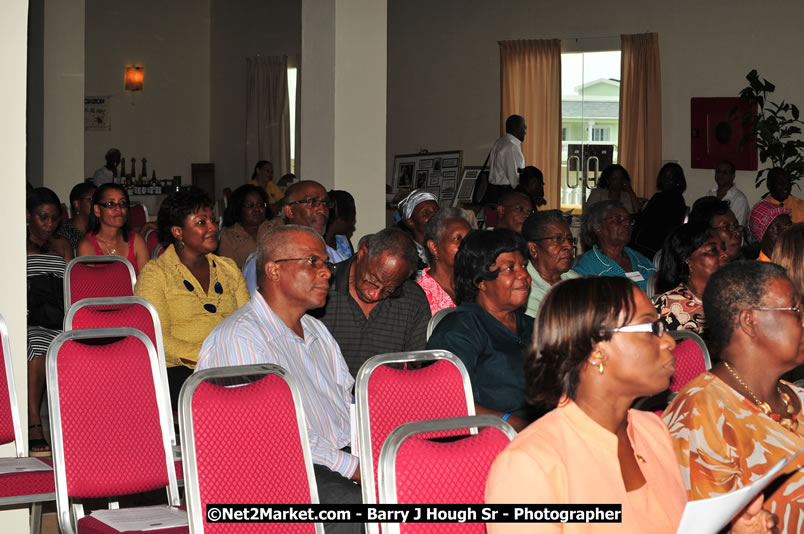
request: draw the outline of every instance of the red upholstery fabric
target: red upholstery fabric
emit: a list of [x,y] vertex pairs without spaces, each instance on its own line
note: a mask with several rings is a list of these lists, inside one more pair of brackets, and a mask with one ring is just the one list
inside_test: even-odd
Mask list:
[[671,380],[669,389],[674,392],[678,392],[691,380],[706,371],[706,367],[702,350],[696,342],[690,339],[685,339],[678,343],[673,353],[676,358],[676,371]]
[[60,348],[57,359],[59,395],[68,494],[72,497],[101,497],[142,492],[168,486],[168,478],[153,377],[146,348],[142,342],[132,336],[107,345],[85,345],[75,341],[67,341]]
[[[402,370],[384,366],[377,367],[370,376],[367,388],[375,489],[379,491],[376,482],[378,459],[382,446],[390,432],[404,423],[429,419],[468,416],[468,411],[465,391],[459,369],[448,360],[439,360],[423,369],[409,370]],[[460,429],[437,434],[441,436],[458,435],[468,432]]]
[[[79,534],[115,534],[120,532],[112,528],[92,517],[88,515],[78,520],[77,524]],[[151,534],[183,534],[189,532],[189,526],[178,527],[163,529],[143,531],[125,531],[130,533],[139,532]]]
[[5,366],[5,359],[7,355],[3,352],[2,344],[0,344],[0,444],[10,443],[16,440],[13,424],[13,416],[10,399],[10,394],[8,386],[8,379]]
[[75,263],[69,272],[70,290],[70,305],[82,299],[87,298],[129,296],[133,296],[133,287],[131,281],[131,275],[126,265],[118,260],[113,262],[95,264]]
[[146,212],[144,206],[140,204],[136,204],[129,208],[129,222],[132,228],[136,229],[140,228],[145,225],[147,221]]
[[146,235],[146,244],[148,248],[149,252],[149,257],[151,257],[154,251],[160,242],[159,235],[157,231],[153,230],[149,230]]
[[[55,481],[53,471],[48,471],[24,472],[18,473],[0,474],[0,498],[28,495],[50,494],[55,492]],[[40,460],[52,467],[52,461],[47,458],[36,458]]]
[[[255,382],[244,386],[227,388],[206,382],[199,385],[193,394],[192,405],[193,428],[201,503],[290,503],[309,504],[311,499],[303,453],[298,427],[296,410],[290,388],[283,378],[273,373]],[[205,532],[224,533],[254,532],[299,533],[316,532],[313,523],[227,524],[205,524]]]
[[74,314],[72,325],[73,330],[83,329],[129,327],[139,330],[146,334],[157,349],[153,318],[147,308],[138,304],[128,304],[126,305],[104,306],[100,307],[90,306],[83,307]]
[[[412,436],[403,443],[397,454],[396,472],[397,501],[401,504],[484,504],[484,492],[489,470],[493,461],[509,442],[509,438],[497,428],[480,429],[477,435],[465,437],[456,441],[444,442],[431,441],[419,435]],[[485,533],[485,523],[412,523],[399,525],[402,533]]]

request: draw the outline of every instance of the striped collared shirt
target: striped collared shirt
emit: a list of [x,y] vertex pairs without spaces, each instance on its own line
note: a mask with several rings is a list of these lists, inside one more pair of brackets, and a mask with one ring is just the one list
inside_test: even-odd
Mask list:
[[350,443],[350,426],[349,409],[352,397],[350,392],[354,382],[335,339],[320,321],[307,315],[301,318],[304,340],[293,332],[271,309],[259,292],[255,292],[250,301],[218,325],[204,341],[195,370],[217,367],[267,363],[280,365],[293,375],[298,385],[305,415],[313,463],[323,465],[347,477],[351,477],[358,465],[358,458],[341,450]]

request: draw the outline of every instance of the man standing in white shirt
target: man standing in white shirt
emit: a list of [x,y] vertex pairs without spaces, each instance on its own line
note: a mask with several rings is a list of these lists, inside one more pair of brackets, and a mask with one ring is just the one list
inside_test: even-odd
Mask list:
[[[350,414],[351,390],[354,382],[338,344],[322,322],[306,314],[307,310],[319,308],[326,303],[332,266],[329,262],[324,242],[317,230],[305,226],[285,225],[270,231],[261,238],[257,251],[258,290],[254,292],[250,301],[219,324],[206,339],[201,349],[196,370],[216,367],[268,363],[280,365],[296,378],[305,415],[316,482],[321,504],[358,504],[362,502],[359,465],[357,456],[351,454]],[[362,523],[324,523],[326,533],[356,533],[362,531]]]
[[497,140],[492,147],[489,158],[489,189],[485,201],[494,203],[504,193],[514,189],[519,184],[519,174],[525,166],[525,160],[520,146],[526,136],[527,126],[525,119],[518,115],[512,115],[507,118],[505,123],[506,135]]
[[118,177],[118,170],[117,168],[121,160],[121,152],[116,148],[112,148],[107,151],[105,157],[106,165],[96,170],[93,175],[93,182],[96,187],[99,187],[104,184],[113,182],[114,178]]
[[737,219],[739,225],[745,226],[750,210],[746,195],[734,185],[735,175],[735,167],[729,160],[723,160],[717,166],[715,172],[715,180],[717,185],[709,191],[709,196],[714,196],[722,200],[728,201],[731,209]]

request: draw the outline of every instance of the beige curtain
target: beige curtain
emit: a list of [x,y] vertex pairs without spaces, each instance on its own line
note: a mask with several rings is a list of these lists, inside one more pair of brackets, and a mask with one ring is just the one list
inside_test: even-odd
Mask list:
[[618,162],[630,172],[634,190],[639,196],[650,197],[656,190],[656,176],[661,166],[662,154],[661,70],[658,34],[621,35],[621,70]]
[[301,145],[301,126],[301,89],[302,79],[301,56],[300,54],[296,56],[297,74],[295,106],[295,167],[294,171],[297,177],[300,177]]
[[[503,126],[506,118],[514,113],[526,118],[528,129],[522,148],[526,164],[536,166],[543,172],[545,179],[545,197],[548,209],[560,208],[561,161],[561,40],[549,40],[520,40],[499,42],[501,71],[501,117]],[[504,126],[500,129],[504,134]]]
[[273,163],[275,181],[290,171],[290,124],[289,101],[287,83],[287,57],[265,57],[247,58],[246,133],[245,168],[250,172],[258,160],[267,160]]

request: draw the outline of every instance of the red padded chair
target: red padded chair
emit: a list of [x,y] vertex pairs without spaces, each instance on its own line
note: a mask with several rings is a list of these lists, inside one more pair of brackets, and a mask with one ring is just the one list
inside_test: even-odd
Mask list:
[[145,241],[149,251],[149,255],[153,260],[157,257],[154,255],[155,251],[160,244],[160,240],[158,232],[152,229],[146,233],[145,237]]
[[55,500],[55,486],[52,465],[49,459],[29,458],[25,453],[19,417],[10,349],[6,324],[0,315],[0,444],[14,442],[16,456],[12,459],[4,458],[4,461],[12,460],[15,465],[31,464],[41,470],[13,472],[0,474],[0,506],[12,506],[22,504],[31,504],[31,516],[30,531],[37,534],[40,532],[42,508],[42,502]]
[[[125,297],[83,299],[74,303],[65,316],[64,331],[85,329],[130,327],[141,331],[146,334],[156,350],[158,358],[161,382],[161,388],[169,407],[170,398],[166,368],[166,363],[161,324],[156,310],[151,303],[141,297]],[[174,424],[171,411],[170,439],[178,458],[178,450]],[[179,475],[182,471],[181,466],[177,466]]]
[[64,302],[67,309],[74,303],[86,298],[132,296],[136,278],[133,267],[127,259],[119,256],[81,256],[70,261],[66,268],[64,280]]
[[146,206],[142,204],[135,204],[130,206],[128,214],[128,219],[130,226],[134,229],[139,229],[147,223],[148,219],[148,214]]
[[242,524],[205,523],[203,506],[207,503],[247,503],[319,504],[301,399],[295,381],[282,367],[269,364],[206,369],[193,374],[183,385],[179,402],[181,439],[185,474],[187,504],[191,533],[237,533],[246,532],[289,533],[324,533],[322,524],[298,523]]
[[[475,414],[470,380],[463,364],[453,353],[441,350],[431,350],[402,353],[392,353],[375,356],[366,361],[358,372],[355,389],[362,496],[364,504],[375,504],[377,500],[376,479],[376,466],[382,446],[387,436],[395,429],[405,423],[437,418],[460,417]],[[430,361],[435,362],[420,369],[397,369],[387,365],[392,364]],[[375,523],[367,523],[367,532],[377,532],[379,526]],[[464,432],[455,430],[442,432],[439,436],[458,435]]]
[[[65,331],[53,341],[46,357],[48,400],[52,426],[53,451],[58,519],[62,533],[117,532],[92,515],[85,516],[83,506],[73,500],[88,498],[109,498],[166,488],[169,506],[179,506],[179,497],[168,428],[170,424],[170,407],[160,390],[159,364],[155,349],[145,334],[131,327]],[[189,532],[186,526],[152,531],[158,533]],[[108,344],[87,344],[109,338],[121,338]],[[111,502],[109,512],[114,513],[118,503]]]
[[673,353],[676,359],[676,371],[671,380],[669,389],[673,392],[679,392],[688,382],[711,368],[711,358],[707,347],[701,337],[693,331],[678,330],[669,333],[677,343]]
[[[506,422],[498,417],[490,415],[441,419],[407,423],[394,430],[387,438],[380,454],[378,467],[379,499],[380,504],[483,504],[486,482],[491,465],[497,456],[516,435],[516,431]],[[485,523],[396,523],[383,525],[383,530],[391,534],[435,534],[448,533],[485,534]],[[428,439],[423,435],[457,429],[465,429],[483,427],[478,433],[451,441],[435,441]]]

